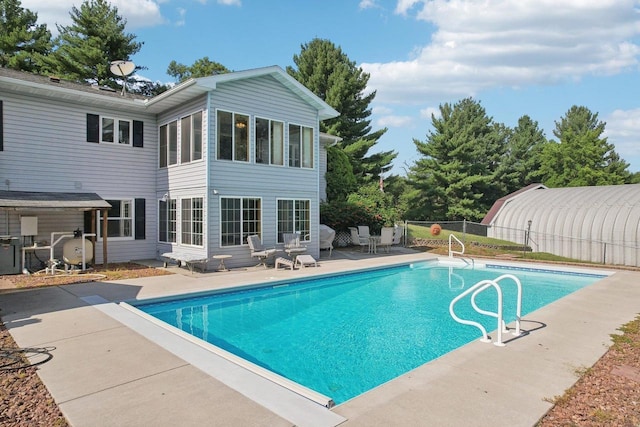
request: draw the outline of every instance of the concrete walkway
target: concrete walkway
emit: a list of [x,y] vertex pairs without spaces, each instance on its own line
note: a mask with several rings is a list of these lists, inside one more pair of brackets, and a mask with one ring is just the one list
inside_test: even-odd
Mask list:
[[404,252],[395,247],[390,255],[365,256],[355,252],[334,253],[334,260],[320,259],[320,267],[297,270],[261,270],[197,273],[173,269],[180,274],[142,279],[72,285],[0,294],[0,316],[20,347],[49,347],[54,358],[40,366],[39,374],[72,426],[287,426],[291,425],[312,426],[531,426],[552,406],[547,400],[561,394],[577,380],[576,370],[590,366],[606,351],[613,333],[640,312],[640,273],[621,271],[527,316],[522,326],[531,333],[500,348],[488,344],[474,342],[330,410],[225,361],[186,340],[182,340],[124,310],[117,302],[191,292],[424,259],[430,255]]

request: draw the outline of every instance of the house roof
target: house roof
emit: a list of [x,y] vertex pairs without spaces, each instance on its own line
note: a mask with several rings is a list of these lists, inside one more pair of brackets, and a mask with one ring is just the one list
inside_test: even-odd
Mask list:
[[24,94],[45,96],[68,102],[79,102],[85,105],[90,105],[130,111],[137,111],[144,110],[146,97],[129,93],[122,95],[120,91],[116,91],[112,89],[67,81],[51,76],[46,76],[0,67],[0,89]]
[[86,211],[100,209],[107,209],[112,208],[110,204],[95,193],[69,193],[47,192],[8,191],[0,190],[0,209],[22,210],[39,209],[53,209],[76,210]]
[[337,117],[339,113],[324,101],[287,73],[280,66],[272,66],[215,75],[206,77],[190,79],[159,95],[146,101],[147,108],[152,111],[158,110],[162,111],[181,104],[194,97],[216,89],[218,84],[249,79],[264,76],[271,76],[310,105],[317,109],[321,120]]
[[94,86],[66,81],[52,77],[39,75],[0,67],[0,89],[21,93],[44,95],[61,100],[129,111],[144,111],[157,114],[178,106],[196,97],[216,89],[217,84],[234,81],[239,81],[264,76],[270,76],[274,78],[318,111],[320,120],[323,120],[339,116],[338,112],[278,66],[265,67],[198,78],[190,79],[175,86],[169,90],[155,97],[151,98],[129,93],[122,94],[118,91],[108,90]]

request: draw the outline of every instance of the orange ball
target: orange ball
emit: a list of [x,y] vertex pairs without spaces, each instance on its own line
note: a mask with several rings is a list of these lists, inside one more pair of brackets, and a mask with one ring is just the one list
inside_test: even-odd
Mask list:
[[430,231],[432,236],[436,236],[439,235],[442,229],[440,225],[438,224],[434,224],[430,227]]

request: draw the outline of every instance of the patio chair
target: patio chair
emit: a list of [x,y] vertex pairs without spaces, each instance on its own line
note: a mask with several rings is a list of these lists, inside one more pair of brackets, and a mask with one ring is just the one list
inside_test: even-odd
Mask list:
[[361,237],[365,238],[369,238],[370,237],[370,233],[369,226],[364,225],[360,225],[357,227],[358,231],[358,235]]
[[377,243],[377,247],[381,247],[385,249],[385,252],[390,253],[390,248],[393,243],[394,227],[383,227],[381,230],[381,234],[379,242]]
[[402,226],[396,226],[398,225],[394,226],[393,241],[393,245],[397,245],[400,244],[404,234],[404,227]]
[[361,246],[361,251],[364,252],[366,246],[368,248],[370,244],[369,238],[360,236],[358,232],[358,229],[354,227],[349,227],[350,233],[351,231],[351,236],[352,244]]
[[324,224],[320,224],[319,229],[319,250],[328,249],[329,251],[329,258],[332,254],[333,245],[332,244],[335,238],[335,230]]
[[300,233],[283,233],[284,250],[295,263],[295,261],[297,256],[307,251],[307,247],[300,243]]
[[267,264],[268,259],[276,254],[277,249],[273,248],[268,249],[264,247],[261,240],[259,235],[248,235],[247,238],[247,242],[250,248],[252,257],[258,258],[260,262],[255,266],[257,267],[261,265],[267,268]]

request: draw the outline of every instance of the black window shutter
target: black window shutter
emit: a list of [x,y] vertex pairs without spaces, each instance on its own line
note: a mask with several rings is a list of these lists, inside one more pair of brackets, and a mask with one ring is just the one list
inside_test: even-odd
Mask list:
[[85,211],[84,214],[84,233],[92,233],[92,226],[91,222],[92,216],[92,212],[90,211]]
[[87,114],[87,142],[99,143],[99,115],[91,114]]
[[143,133],[144,123],[141,121],[135,121],[134,119],[133,124],[133,147],[143,147]]
[[135,240],[145,240],[145,228],[146,224],[145,219],[146,218],[145,211],[145,199],[135,199]]

